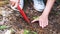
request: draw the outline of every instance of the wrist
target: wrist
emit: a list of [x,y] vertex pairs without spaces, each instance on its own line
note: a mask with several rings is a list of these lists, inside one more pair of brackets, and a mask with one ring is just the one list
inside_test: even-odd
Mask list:
[[48,14],[42,13],[42,15],[40,16],[47,17],[48,17]]
[[48,16],[50,14],[46,12],[47,13],[42,13],[42,16]]

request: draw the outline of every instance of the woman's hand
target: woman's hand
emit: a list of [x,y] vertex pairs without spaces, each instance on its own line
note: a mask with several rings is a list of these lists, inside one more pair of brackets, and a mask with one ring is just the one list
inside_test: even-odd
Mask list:
[[43,28],[47,26],[48,24],[48,16],[53,5],[55,1],[56,0],[47,0],[46,6],[41,16],[36,19],[32,21],[32,23],[36,21],[39,21],[39,25]]
[[36,21],[39,21],[39,25],[43,28],[47,26],[48,24],[48,16],[42,15],[40,16],[36,19],[32,21],[32,23]]
[[17,3],[15,2],[10,0],[10,4],[13,6]]
[[19,2],[19,0],[10,0],[10,5],[13,10],[18,10],[16,9]]

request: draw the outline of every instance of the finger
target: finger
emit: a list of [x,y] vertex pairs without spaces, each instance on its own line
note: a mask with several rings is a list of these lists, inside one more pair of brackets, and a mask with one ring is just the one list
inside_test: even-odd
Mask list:
[[34,20],[30,22],[33,23],[39,20],[37,19]]
[[44,22],[43,24],[43,28],[47,26],[48,24],[48,22]]
[[44,22],[43,24],[43,21],[39,21],[41,27],[44,28],[46,26]]
[[47,24],[48,26],[48,22],[47,20]]
[[41,26],[43,29],[45,24],[44,24],[42,20],[41,25]]
[[48,22],[46,22],[42,25],[44,25],[45,28],[48,24]]
[[47,25],[47,23],[45,22],[43,22],[43,27],[42,28],[46,27]]
[[42,21],[39,21],[39,25],[42,26]]
[[12,6],[15,6],[16,3],[14,2],[12,2]]
[[43,28],[44,28],[42,21],[39,21],[39,25]]

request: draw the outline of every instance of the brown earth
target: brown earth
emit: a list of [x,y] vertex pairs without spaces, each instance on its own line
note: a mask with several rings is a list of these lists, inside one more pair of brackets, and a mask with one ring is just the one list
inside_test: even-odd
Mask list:
[[[30,25],[25,21],[21,15],[22,14],[18,14],[20,13],[16,11],[13,11],[12,15],[11,13],[9,17],[6,17],[10,20],[8,22],[3,25],[13,26],[11,28],[15,29],[16,31],[16,33],[14,34],[20,34],[20,30],[25,29],[37,32],[37,34],[60,34],[60,2],[56,1],[49,15],[49,25],[46,27],[42,29],[39,25],[38,22],[34,23]],[[33,7],[33,5],[31,1],[27,1],[29,2],[25,2],[24,10],[26,14],[31,21],[33,20],[33,17],[41,15],[42,12],[40,12],[36,11]],[[7,5],[6,8],[9,12],[10,8],[8,9]],[[5,7],[4,6],[4,8],[5,8]],[[11,8],[11,10],[12,10],[12,9]],[[32,26],[31,27],[31,25],[32,25]]]

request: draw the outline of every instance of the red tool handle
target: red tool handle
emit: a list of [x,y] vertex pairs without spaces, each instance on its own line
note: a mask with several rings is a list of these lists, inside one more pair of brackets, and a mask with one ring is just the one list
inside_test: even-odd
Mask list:
[[18,4],[17,8],[25,20],[29,23],[30,21],[24,12],[20,7]]

